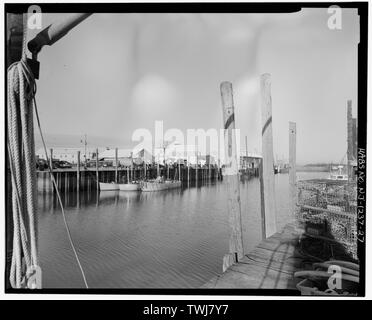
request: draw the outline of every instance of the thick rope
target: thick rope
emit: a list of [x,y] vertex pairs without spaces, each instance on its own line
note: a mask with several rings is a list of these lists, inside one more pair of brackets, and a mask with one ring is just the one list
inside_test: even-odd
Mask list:
[[[35,97],[36,89],[35,79],[25,59],[13,64],[8,68],[8,148],[12,187],[13,233],[13,249],[10,273],[10,283],[13,288],[35,288],[35,282],[29,281],[40,269],[38,265],[37,236],[37,194],[36,181],[33,121],[33,108],[35,104],[35,111],[47,161],[48,159],[47,151],[40,124]],[[49,168],[51,179],[55,188],[61,208],[64,222],[69,240],[84,281],[84,285],[88,288],[87,282],[70,233],[61,199],[51,168]]]
[[8,148],[12,187],[13,231],[13,250],[10,274],[10,283],[13,288],[32,287],[36,287],[34,282],[29,283],[30,278],[34,274],[36,270],[41,270],[38,266],[37,240],[36,191],[36,177],[34,168],[35,160],[33,126],[33,108],[32,104],[33,92],[32,84],[28,81],[25,81],[25,73],[23,69],[24,62],[19,62],[10,66],[8,73]]

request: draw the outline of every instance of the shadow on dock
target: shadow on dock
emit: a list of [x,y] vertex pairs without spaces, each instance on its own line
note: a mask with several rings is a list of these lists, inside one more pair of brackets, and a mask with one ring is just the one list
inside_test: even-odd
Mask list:
[[[262,241],[254,250],[244,256],[242,260],[232,266],[224,273],[215,277],[201,287],[204,288],[227,289],[282,289],[293,290],[294,295],[299,295],[300,293],[296,286],[303,279],[295,278],[294,273],[298,271],[307,270],[313,270],[313,264],[317,262],[322,262],[332,260],[341,260],[355,262],[351,254],[346,251],[343,245],[334,240],[332,234],[328,234],[327,237],[316,237],[308,235],[305,230],[309,227],[306,223],[301,225],[297,222],[293,222],[286,225],[283,230]],[[325,290],[326,281],[315,282],[320,290]]]

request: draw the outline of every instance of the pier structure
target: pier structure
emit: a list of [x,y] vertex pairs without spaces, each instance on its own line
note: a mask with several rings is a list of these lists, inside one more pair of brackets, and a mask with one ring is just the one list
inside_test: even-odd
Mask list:
[[[145,170],[141,167],[131,170],[125,167],[116,168],[114,167],[106,167],[97,169],[93,168],[76,167],[68,169],[53,169],[53,174],[56,180],[59,191],[75,192],[76,191],[89,191],[99,188],[99,182],[112,182],[116,181],[116,175],[118,183],[127,183],[128,180],[140,180],[144,178],[145,174]],[[213,182],[222,180],[223,178],[220,167],[212,165],[200,168],[180,166],[169,167],[169,177],[176,177],[176,180],[180,179],[183,183],[208,182]],[[38,192],[53,192],[52,184],[49,171],[45,170],[36,172]],[[153,166],[147,166],[146,171],[146,175],[147,179],[153,179],[157,177],[157,168]],[[244,173],[249,177],[257,177],[258,173],[258,169],[250,169]],[[160,168],[160,175],[167,174],[167,169]],[[179,171],[181,172],[180,177],[177,176]],[[199,173],[196,175],[196,170]]]

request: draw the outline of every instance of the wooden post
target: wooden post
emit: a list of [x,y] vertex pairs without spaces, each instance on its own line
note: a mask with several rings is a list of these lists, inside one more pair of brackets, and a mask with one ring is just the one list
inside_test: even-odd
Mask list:
[[218,166],[217,171],[218,169],[218,175],[217,173],[218,180],[222,180],[221,177],[221,161],[222,160],[218,159]]
[[158,154],[157,168],[157,177],[161,176],[160,175],[160,164],[159,161],[160,163],[160,158]]
[[209,158],[208,167],[208,180],[210,183],[211,179],[211,169],[210,160]]
[[64,188],[65,193],[69,192],[68,191],[68,172],[65,172],[64,177],[65,177]]
[[118,183],[118,148],[115,148],[115,183]]
[[347,104],[347,154],[348,164],[347,168],[348,178],[349,182],[352,178],[352,169],[353,153],[353,134],[352,129],[353,125],[352,116],[352,101],[348,99]]
[[246,172],[248,172],[248,147],[247,136],[245,136],[245,141],[246,155],[246,159],[245,164]]
[[261,161],[262,168],[260,177],[261,181],[261,214],[263,230],[262,231],[263,239],[272,236],[276,231],[276,221],[275,198],[274,175],[273,143],[272,122],[271,82],[271,78],[270,74],[263,74],[261,77],[261,102],[262,124],[262,163]]
[[144,180],[148,179],[147,178],[147,165],[145,159],[143,164],[144,166]]
[[181,170],[180,159],[178,159],[178,177],[179,179],[177,180],[181,181]]
[[297,194],[296,181],[296,123],[292,122],[289,122],[289,196],[290,210],[290,214],[293,215],[296,213]]
[[357,158],[357,144],[358,140],[357,139],[357,120],[358,119],[354,118],[352,120],[352,128],[353,146],[353,156],[356,161]]
[[198,151],[196,151],[196,164],[195,179],[197,183],[198,180],[198,165],[199,161],[198,156]]
[[77,192],[79,192],[80,188],[80,151],[77,151]]
[[230,230],[229,253],[223,257],[223,272],[234,263],[243,258],[244,255],[241,216],[240,194],[238,170],[238,159],[236,143],[234,111],[233,97],[232,84],[229,82],[223,82],[220,87],[222,104],[222,108],[224,128],[225,163],[227,184],[228,208]]
[[187,154],[187,180],[188,184],[190,180],[190,167],[189,158]]
[[133,160],[133,152],[131,152],[131,183],[134,179],[133,174],[134,165]]
[[53,170],[53,148],[51,148],[50,150],[50,154],[49,165],[52,172]]
[[98,148],[96,148],[96,187],[98,191],[99,189],[99,159]]

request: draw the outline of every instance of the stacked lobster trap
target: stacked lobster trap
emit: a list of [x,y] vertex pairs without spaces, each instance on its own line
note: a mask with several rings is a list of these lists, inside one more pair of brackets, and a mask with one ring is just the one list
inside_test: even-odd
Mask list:
[[306,180],[297,182],[298,198],[297,215],[299,221],[304,227],[306,234],[319,239],[327,240],[331,243],[336,243],[342,247],[346,254],[353,260],[357,260],[357,189],[356,182],[324,180]]

